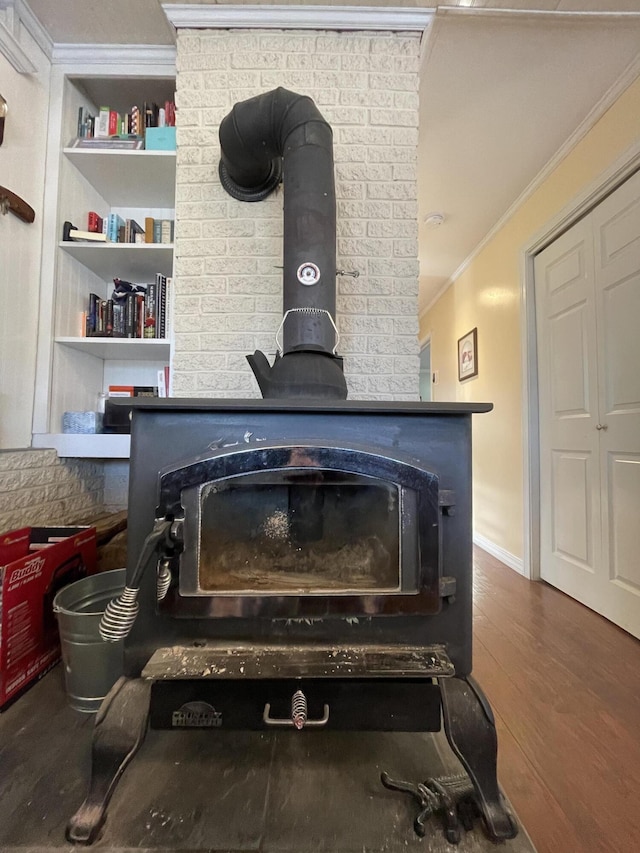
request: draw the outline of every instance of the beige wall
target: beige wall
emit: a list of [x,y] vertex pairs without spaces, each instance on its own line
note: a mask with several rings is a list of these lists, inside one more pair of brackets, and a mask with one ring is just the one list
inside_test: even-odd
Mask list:
[[0,314],[0,448],[22,448],[31,446],[31,439],[39,299],[40,266],[42,242],[42,209],[49,95],[50,63],[21,26],[21,45],[38,68],[36,74],[19,74],[0,54],[0,92],[9,104],[3,143],[0,149],[0,184],[19,195],[36,211],[35,223],[27,224],[11,214],[0,216],[0,296],[2,307]]
[[[436,400],[492,401],[495,408],[491,414],[476,417],[474,424],[474,527],[476,532],[518,559],[523,558],[524,527],[523,460],[523,369],[521,351],[521,318],[520,271],[521,251],[535,235],[640,138],[640,79],[637,79],[534,193],[526,200],[432,308],[421,317],[420,336],[431,335],[432,369],[439,371],[439,384],[433,388]],[[456,351],[457,339],[474,327],[478,327],[479,375],[463,384],[457,381]]]

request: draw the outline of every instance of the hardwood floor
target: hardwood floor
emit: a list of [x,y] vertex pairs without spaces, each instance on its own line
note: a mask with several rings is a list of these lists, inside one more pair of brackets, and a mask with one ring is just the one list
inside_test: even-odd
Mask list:
[[532,583],[476,547],[474,590],[474,675],[486,693],[495,713],[499,742],[499,780],[539,853],[637,853],[640,849],[640,642],[546,583]]

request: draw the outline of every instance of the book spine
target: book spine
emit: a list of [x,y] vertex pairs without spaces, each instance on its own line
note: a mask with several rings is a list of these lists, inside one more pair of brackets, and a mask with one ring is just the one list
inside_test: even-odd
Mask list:
[[131,128],[130,132],[134,135],[141,136],[142,132],[140,116],[140,111],[138,107],[134,105],[131,111]]
[[119,117],[117,112],[113,110],[109,110],[108,136],[114,136],[118,135],[119,131]]
[[167,277],[161,274],[157,274],[156,278],[158,295],[158,328],[157,333],[159,338],[164,339],[166,338],[166,299]]
[[101,217],[94,211],[90,211],[88,214],[88,223],[87,230],[91,232],[97,233],[101,233],[103,229],[103,221]]
[[135,293],[128,293],[125,302],[125,334],[127,338],[135,338],[135,321],[136,301],[136,297]]
[[108,336],[113,335],[114,325],[114,304],[112,299],[108,299],[105,304],[105,331]]
[[[172,277],[166,277],[165,290],[164,288],[165,298],[165,306],[163,315],[164,319],[164,337],[171,340],[173,333],[172,325],[173,320],[174,281]],[[169,384],[167,380],[167,387],[169,390]]]
[[107,138],[109,135],[109,120],[110,112],[109,107],[100,107],[98,118],[95,130],[95,136],[101,138]]
[[135,337],[141,340],[144,336],[145,300],[145,294],[141,293],[134,294],[136,299],[135,318]]
[[113,309],[113,329],[114,335],[121,337],[125,335],[124,311],[125,307],[122,302],[114,302]]
[[165,373],[164,368],[162,368],[157,371],[158,391],[158,397],[164,398],[167,397],[167,393]]
[[145,299],[144,338],[155,338],[157,331],[157,308],[156,285],[154,282],[148,284]]
[[170,244],[172,241],[172,220],[165,219],[161,221],[161,238],[160,242],[164,244]]
[[162,229],[162,220],[154,220],[153,231],[153,241],[151,242],[157,243],[161,243]]
[[145,239],[145,243],[154,243],[154,219],[151,217],[145,217],[145,227],[144,231]]
[[87,334],[89,335],[96,332],[97,318],[97,307],[100,300],[97,294],[93,293],[89,293],[89,303],[87,315]]

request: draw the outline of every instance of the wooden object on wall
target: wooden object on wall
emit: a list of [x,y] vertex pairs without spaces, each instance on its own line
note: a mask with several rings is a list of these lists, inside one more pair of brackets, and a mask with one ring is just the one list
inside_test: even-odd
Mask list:
[[0,212],[4,214],[10,211],[26,223],[32,223],[35,218],[35,213],[32,207],[25,202],[21,197],[4,187],[0,185]]
[[6,100],[0,94],[0,145],[2,145],[4,134],[4,129],[5,121],[8,110],[8,106]]

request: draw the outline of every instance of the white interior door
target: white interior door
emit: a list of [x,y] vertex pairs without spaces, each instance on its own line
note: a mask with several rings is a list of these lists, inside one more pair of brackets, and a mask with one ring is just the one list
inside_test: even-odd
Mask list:
[[541,577],[635,635],[640,637],[640,172],[535,258],[535,274],[540,420],[541,546]]

